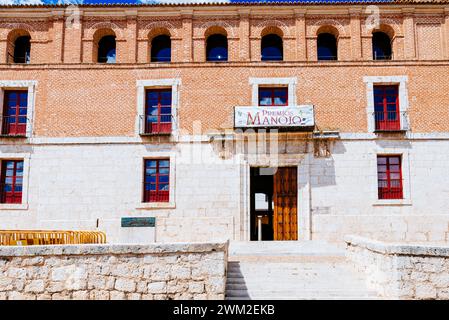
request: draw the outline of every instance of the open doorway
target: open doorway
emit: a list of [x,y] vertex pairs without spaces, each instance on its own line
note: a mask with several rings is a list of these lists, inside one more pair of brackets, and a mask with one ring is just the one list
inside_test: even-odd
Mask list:
[[258,239],[258,219],[262,220],[262,240],[273,240],[273,188],[274,170],[269,170],[272,168],[266,168],[252,167],[250,171],[250,187],[251,199],[250,197],[251,207],[250,217],[251,223],[251,235],[250,239],[253,241]]
[[251,167],[250,174],[250,240],[254,241],[259,239],[264,241],[275,240],[298,240],[297,215],[297,167],[266,168],[256,167]]

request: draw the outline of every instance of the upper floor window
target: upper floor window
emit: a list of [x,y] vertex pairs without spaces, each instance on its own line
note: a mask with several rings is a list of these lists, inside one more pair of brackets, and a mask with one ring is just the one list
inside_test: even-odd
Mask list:
[[23,30],[14,30],[9,33],[7,41],[8,41],[7,55],[9,56],[7,58],[8,62],[18,63],[22,63],[26,64],[30,63],[31,40],[31,36],[27,31]]
[[1,183],[0,189],[1,195],[0,199],[2,203],[22,203],[23,179],[23,170],[24,160],[1,160],[1,175],[0,179]]
[[329,33],[321,33],[318,35],[317,42],[317,56],[318,60],[337,60],[337,40],[335,36],[333,34]]
[[275,34],[268,34],[263,36],[261,42],[261,61],[283,61],[283,40],[279,35]]
[[4,90],[4,102],[2,118],[2,126],[1,131],[2,135],[15,136],[25,136],[27,127],[27,112],[28,92],[23,90]]
[[222,34],[213,34],[208,36],[206,42],[206,61],[228,61],[228,46],[227,37]]
[[259,106],[287,106],[288,104],[288,88],[284,87],[260,87],[259,90]]
[[171,60],[171,41],[170,36],[166,35],[160,35],[155,37],[154,37],[151,42],[151,62],[170,62]]
[[146,89],[144,124],[144,134],[150,134],[171,133],[172,127],[172,92],[171,88],[166,89]]
[[143,202],[169,202],[169,188],[170,180],[169,182],[170,163],[170,159],[144,159],[144,191]]
[[401,129],[399,106],[399,85],[376,85],[373,87],[374,93],[374,102],[375,124],[375,131],[396,131]]
[[98,45],[98,56],[97,61],[100,63],[115,63],[116,61],[116,39],[115,35],[106,35],[108,36],[104,36],[99,40]]
[[31,38],[30,36],[21,36],[16,39],[14,46],[14,63],[26,63],[26,64],[30,63],[30,52],[31,46],[30,42]]
[[392,50],[391,39],[386,33],[379,31],[373,33],[372,38],[372,43],[373,59],[376,60],[391,60],[392,58]]
[[402,199],[403,197],[402,171],[401,166],[401,156],[397,155],[392,156],[378,156],[377,159],[378,185],[378,199]]

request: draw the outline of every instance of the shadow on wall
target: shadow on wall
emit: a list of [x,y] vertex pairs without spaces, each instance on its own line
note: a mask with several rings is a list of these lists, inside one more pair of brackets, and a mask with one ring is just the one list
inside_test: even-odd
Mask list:
[[410,141],[402,140],[377,140],[375,141],[376,145],[377,145],[382,148],[394,148],[407,149],[411,149],[412,147],[412,145]]
[[0,146],[0,153],[6,154],[9,153],[34,153],[34,149],[32,146],[20,145],[21,146],[13,145],[2,145],[4,146]]
[[311,178],[311,184],[312,188],[316,188],[336,185],[336,181],[335,164],[333,156],[335,154],[342,154],[346,153],[346,149],[341,141],[319,140],[314,142],[314,156],[313,160],[311,164],[310,172]]

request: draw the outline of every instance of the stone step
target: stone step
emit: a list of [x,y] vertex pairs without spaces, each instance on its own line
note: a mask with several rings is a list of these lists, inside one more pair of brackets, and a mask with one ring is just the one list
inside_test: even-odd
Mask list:
[[284,268],[278,267],[268,268],[270,267],[264,268],[240,268],[228,269],[228,273],[255,274],[253,273],[263,274],[267,273],[276,274],[283,274],[292,273],[296,274],[315,273],[315,274],[320,273],[334,274],[341,273],[351,272],[355,273],[355,271],[347,268],[338,268],[326,267],[322,267],[310,268],[299,268],[301,267],[295,269],[291,268]]
[[235,241],[231,241],[229,247],[229,256],[236,256],[245,255],[254,256],[290,256],[294,255],[299,256],[344,256],[344,245],[331,244],[327,242],[314,240],[315,241]]
[[366,290],[365,284],[361,283],[347,283],[343,284],[345,289],[339,289],[335,287],[329,287],[329,285],[326,286],[325,284],[317,285],[311,283],[299,285],[291,284],[283,284],[285,285],[275,287],[269,284],[265,284],[261,282],[262,283],[226,283],[226,290],[266,290],[269,288],[274,291],[291,290],[321,290],[325,291],[330,290],[335,290],[339,291],[344,290]]
[[258,263],[263,262],[270,263],[268,262],[278,263],[282,262],[289,263],[287,262],[296,263],[300,262],[303,263],[330,263],[334,262],[337,263],[345,261],[345,255],[298,255],[291,255],[243,255],[229,256],[228,261],[230,264],[239,263]]
[[336,297],[353,296],[375,296],[374,293],[367,292],[366,290],[350,290],[346,289],[338,290],[316,290],[310,289],[312,290],[227,290],[226,297],[247,297],[256,298],[262,296],[266,296],[277,297],[281,296],[290,297],[296,297],[300,296],[304,297],[313,296],[332,296]]
[[374,300],[379,299],[377,296],[373,295],[359,296],[361,295],[351,296],[331,296],[321,295],[313,296],[309,295],[303,296],[275,296],[275,297],[266,295],[268,296],[241,297],[225,297],[225,300]]
[[230,243],[230,254],[227,271],[226,290],[226,299],[358,299],[377,299],[376,293],[367,290],[365,275],[354,268],[345,258],[343,248],[322,242],[312,241],[308,242],[262,242]]

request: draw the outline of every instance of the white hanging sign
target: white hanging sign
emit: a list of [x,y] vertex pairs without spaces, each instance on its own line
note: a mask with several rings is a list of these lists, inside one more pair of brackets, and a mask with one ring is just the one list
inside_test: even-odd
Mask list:
[[313,105],[300,105],[298,106],[266,107],[261,106],[235,107],[234,118],[234,127],[237,128],[262,127],[314,127],[314,112]]

